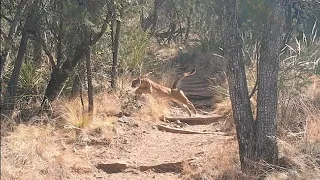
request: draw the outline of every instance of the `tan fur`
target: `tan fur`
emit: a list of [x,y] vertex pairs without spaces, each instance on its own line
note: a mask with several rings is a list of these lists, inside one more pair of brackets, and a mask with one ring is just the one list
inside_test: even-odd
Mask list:
[[180,104],[185,108],[187,109],[189,116],[191,116],[191,113],[190,108],[195,115],[197,113],[195,108],[185,95],[182,90],[178,89],[177,86],[178,84],[184,77],[192,75],[196,72],[195,68],[192,72],[183,73],[183,75],[176,79],[176,80],[171,88],[166,87],[159,84],[153,81],[147,77],[150,73],[146,75],[141,76],[138,78],[132,81],[132,88],[134,88],[138,87],[138,89],[134,92],[138,95],[147,94],[151,94],[152,96],[156,96],[160,98],[167,98]]

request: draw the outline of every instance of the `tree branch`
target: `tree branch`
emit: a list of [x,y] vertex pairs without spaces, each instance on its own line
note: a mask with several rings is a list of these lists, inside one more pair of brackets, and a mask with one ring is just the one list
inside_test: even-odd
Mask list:
[[36,33],[34,36],[33,40],[34,40],[40,43],[43,48],[43,49],[45,53],[48,57],[49,58],[49,62],[51,66],[53,69],[56,68],[56,63],[55,65],[54,59],[52,55],[49,50],[44,41],[39,34],[40,33]]

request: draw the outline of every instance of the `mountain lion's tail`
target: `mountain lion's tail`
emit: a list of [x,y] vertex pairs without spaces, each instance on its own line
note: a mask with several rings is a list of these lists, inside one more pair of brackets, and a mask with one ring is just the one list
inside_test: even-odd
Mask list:
[[176,89],[178,84],[184,77],[189,76],[190,76],[196,73],[196,69],[194,69],[189,72],[182,73],[184,74],[182,75],[177,79],[175,81],[173,84],[171,89]]

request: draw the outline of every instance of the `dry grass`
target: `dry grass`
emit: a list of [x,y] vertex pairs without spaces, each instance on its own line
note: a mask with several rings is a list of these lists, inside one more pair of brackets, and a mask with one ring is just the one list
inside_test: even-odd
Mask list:
[[63,124],[72,126],[78,128],[84,128],[94,121],[100,120],[101,121],[105,121],[110,124],[110,117],[114,116],[120,112],[121,112],[121,104],[120,100],[116,94],[112,93],[105,93],[103,94],[99,94],[94,97],[94,109],[92,114],[88,113],[88,102],[86,98],[83,99],[84,103],[83,106],[79,97],[78,98],[71,100],[60,101],[58,107],[57,105],[57,110],[63,120]]
[[140,119],[153,122],[158,120],[163,116],[169,113],[169,105],[167,100],[163,99],[157,99],[153,97],[150,95],[146,95],[139,100],[143,102],[143,104],[142,106],[134,115]]
[[[223,117],[224,121],[222,125],[221,130],[227,132],[235,132],[235,126],[233,116],[232,107],[230,98],[225,98],[225,99],[215,104],[214,105],[215,108],[213,113],[221,115]],[[256,114],[256,108],[257,104],[256,99],[255,97],[250,98],[251,106],[253,113],[254,118]]]
[[49,126],[30,126],[22,124],[16,127],[14,132],[10,133],[10,135],[2,139],[1,148],[1,169],[2,167],[1,179],[44,179],[47,177],[52,177],[59,176],[65,179],[68,173],[64,166],[64,162],[59,161],[57,157],[61,154],[60,150],[61,146],[58,146],[56,137],[52,136],[54,129]]
[[280,158],[279,163],[282,169],[281,171],[274,171],[270,173],[266,174],[266,179],[270,180],[277,179],[319,179],[320,177],[320,168],[315,159],[311,155],[300,150],[301,144],[295,143],[293,144],[279,139],[278,142]]
[[106,116],[113,116],[121,112],[121,100],[119,97],[120,95],[116,93],[102,93],[104,94],[95,95],[94,104],[94,114],[99,115],[103,114]]
[[117,109],[115,102],[112,104],[107,104],[117,100],[108,96],[101,97],[105,102],[96,102],[96,106],[101,105],[100,109],[95,109],[91,117],[87,116],[81,105],[80,100],[66,101],[61,103],[58,109],[53,109],[57,112],[61,113],[61,117],[58,126],[54,120],[48,120],[46,125],[28,124],[23,124],[13,125],[13,131],[8,131],[1,140],[1,169],[2,167],[1,179],[74,179],[78,179],[76,176],[80,174],[89,174],[93,171],[86,157],[76,150],[78,146],[84,147],[88,144],[94,144],[98,143],[104,145],[109,145],[113,138],[113,123],[117,118],[105,115]]
[[222,179],[238,179],[242,176],[240,169],[238,153],[238,147],[236,141],[230,141],[224,142],[226,146],[216,146],[212,148],[211,153],[208,154],[198,162],[194,163],[194,162],[185,163],[183,167],[182,176],[183,174],[183,179]]
[[81,105],[77,100],[73,100],[71,101],[63,102],[60,109],[61,116],[64,120],[64,124],[77,128],[83,128],[87,126],[92,120],[92,114],[89,113],[84,110]]
[[88,163],[88,159],[82,154],[77,152],[75,144],[70,144],[70,140],[72,133],[63,129],[56,129],[51,125],[32,125],[20,124],[15,127],[15,131],[10,133],[9,135],[1,139],[1,169],[2,167],[1,179],[64,179],[79,179],[75,177],[80,174],[88,174],[93,172],[92,168]]

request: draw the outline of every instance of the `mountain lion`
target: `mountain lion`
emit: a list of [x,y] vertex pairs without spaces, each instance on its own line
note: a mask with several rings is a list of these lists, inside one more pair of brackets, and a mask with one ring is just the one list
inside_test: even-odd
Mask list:
[[196,71],[196,69],[191,70],[193,71],[183,73],[180,77],[176,79],[171,88],[166,87],[159,84],[155,82],[148,78],[148,76],[150,73],[143,75],[132,81],[132,83],[131,87],[134,88],[138,87],[138,88],[135,92],[135,94],[139,95],[146,94],[150,94],[153,96],[157,96],[161,98],[167,98],[182,105],[183,107],[187,109],[189,116],[191,116],[191,113],[190,108],[195,115],[197,113],[195,108],[191,102],[188,99],[183,92],[183,91],[177,88],[178,84],[184,77],[193,75]]

